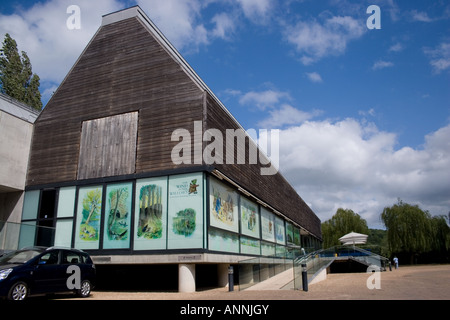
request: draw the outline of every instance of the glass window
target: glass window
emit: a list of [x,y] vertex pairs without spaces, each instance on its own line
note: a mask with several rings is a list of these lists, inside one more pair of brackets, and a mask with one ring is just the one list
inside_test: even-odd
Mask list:
[[53,251],[45,254],[39,259],[38,264],[43,265],[53,265],[58,264],[58,251]]
[[63,251],[62,260],[62,264],[77,264],[85,262],[83,260],[78,253],[70,251]]

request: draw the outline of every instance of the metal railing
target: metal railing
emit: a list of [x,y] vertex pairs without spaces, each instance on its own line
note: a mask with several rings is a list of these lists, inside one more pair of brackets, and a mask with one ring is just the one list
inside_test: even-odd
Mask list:
[[335,259],[342,258],[352,259],[369,266],[377,268],[381,271],[386,270],[389,260],[386,258],[367,250],[362,249],[354,246],[337,246],[326,249],[319,250],[303,256],[297,257],[294,261],[294,289],[302,289],[302,275],[303,267],[305,264],[308,277],[308,283],[321,271],[329,266]]

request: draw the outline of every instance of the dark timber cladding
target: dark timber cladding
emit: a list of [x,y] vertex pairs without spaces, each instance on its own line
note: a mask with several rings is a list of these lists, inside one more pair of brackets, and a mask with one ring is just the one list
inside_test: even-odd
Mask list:
[[[27,187],[66,183],[70,184],[77,180],[93,179],[126,175],[137,175],[195,166],[200,164],[187,164],[177,165],[171,161],[171,151],[180,141],[171,141],[171,135],[177,129],[188,129],[194,138],[194,121],[201,121],[203,132],[209,128],[219,129],[225,138],[225,129],[239,129],[240,125],[164,37],[140,10],[136,7],[103,17],[103,23],[74,66],[42,112],[35,123],[27,180]],[[261,175],[260,165],[249,164],[247,140],[245,164],[214,164],[212,168],[218,170],[237,184],[321,239],[320,221],[280,173],[273,175]],[[199,149],[194,147],[195,138],[191,140],[193,151]]]
[[193,130],[193,121],[202,120],[203,102],[203,92],[182,69],[180,65],[171,57],[137,18],[132,18],[102,26],[36,121],[27,181],[27,185],[34,185],[77,180],[78,161],[82,127],[84,121],[138,111],[139,113],[135,171],[138,173],[155,170],[173,169],[175,165],[171,162],[171,150],[176,143],[170,143],[171,133],[178,128]]

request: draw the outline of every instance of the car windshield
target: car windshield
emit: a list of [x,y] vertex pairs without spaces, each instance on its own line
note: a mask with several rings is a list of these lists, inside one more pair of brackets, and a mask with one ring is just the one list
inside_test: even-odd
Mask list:
[[22,264],[27,262],[34,257],[41,253],[40,251],[32,250],[20,250],[22,251],[17,251],[9,253],[1,257],[0,258],[0,264]]

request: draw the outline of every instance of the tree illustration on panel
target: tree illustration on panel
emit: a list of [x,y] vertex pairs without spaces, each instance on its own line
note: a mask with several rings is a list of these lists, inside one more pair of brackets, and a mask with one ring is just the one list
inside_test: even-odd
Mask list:
[[101,189],[94,189],[86,193],[84,197],[82,202],[83,206],[82,217],[82,221],[80,227],[80,233],[79,235],[80,239],[87,241],[97,241],[99,237],[98,235],[99,233],[99,222],[101,207],[101,200],[102,194]]
[[155,185],[147,185],[140,188],[139,207],[139,223],[137,233],[138,237],[143,237],[147,239],[156,239],[161,238],[162,234],[162,213],[163,209],[162,202],[162,187]]
[[173,218],[173,232],[176,234],[187,236],[191,236],[194,232],[196,227],[196,214],[195,210],[191,208],[187,208],[176,213],[177,216]]
[[129,209],[127,205],[127,201],[129,196],[129,192],[127,187],[124,187],[111,190],[108,195],[109,204],[110,210],[108,217],[108,227],[107,234],[109,240],[126,240],[128,237],[128,221]]

